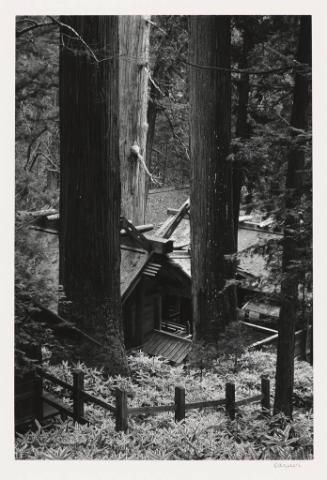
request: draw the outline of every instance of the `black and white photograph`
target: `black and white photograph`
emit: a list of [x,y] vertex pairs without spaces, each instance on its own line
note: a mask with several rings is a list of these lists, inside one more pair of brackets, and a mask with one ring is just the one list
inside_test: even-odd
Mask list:
[[[15,16],[15,56],[11,60],[15,72],[14,151],[14,305],[12,322],[14,367],[13,448],[15,462],[58,460],[144,460],[186,465],[191,461],[223,461],[227,465],[249,460],[276,466],[273,478],[279,477],[278,466],[298,467],[315,461],[313,365],[314,354],[313,313],[313,159],[312,44],[313,16],[294,8],[294,14],[194,14],[186,10],[176,14],[112,14],[109,4],[105,14],[33,15],[21,13]],[[176,478],[163,472],[161,478]]]

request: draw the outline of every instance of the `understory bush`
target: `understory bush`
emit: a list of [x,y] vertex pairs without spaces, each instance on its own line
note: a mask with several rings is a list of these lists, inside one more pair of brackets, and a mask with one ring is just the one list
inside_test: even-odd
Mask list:
[[[304,362],[296,362],[295,375],[295,390],[296,404],[307,408],[296,408],[292,422],[282,416],[266,417],[261,412],[260,403],[239,407],[235,420],[231,421],[222,409],[188,410],[184,421],[176,424],[172,412],[149,415],[130,416],[127,433],[115,432],[115,420],[113,415],[99,407],[88,403],[85,408],[85,415],[90,423],[82,426],[69,419],[54,418],[47,426],[36,424],[36,428],[24,434],[18,434],[16,440],[16,459],[117,459],[178,460],[214,459],[218,460],[271,459],[313,459],[313,416],[309,398],[312,405],[312,368]],[[275,357],[273,353],[261,352],[244,353],[239,359],[240,367],[237,373],[230,374],[233,357],[214,361],[209,369],[202,369],[202,373],[188,365],[172,367],[168,362],[155,358],[150,358],[141,352],[136,352],[128,357],[131,370],[130,377],[105,377],[102,370],[91,369],[82,364],[75,365],[85,372],[85,391],[114,405],[114,391],[117,386],[127,390],[128,407],[150,406],[174,403],[174,387],[181,384],[186,390],[186,402],[223,398],[226,381],[234,381],[236,386],[236,400],[260,393],[260,377],[263,373],[273,379],[275,368]],[[59,365],[49,366],[50,371],[62,379],[72,383],[71,366],[66,361]],[[61,387],[47,386],[58,395],[67,406],[71,406],[71,400]]]

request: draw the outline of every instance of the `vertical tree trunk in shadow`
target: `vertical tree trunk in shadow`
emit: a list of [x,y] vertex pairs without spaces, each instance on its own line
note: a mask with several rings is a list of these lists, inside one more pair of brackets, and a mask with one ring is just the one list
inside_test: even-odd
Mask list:
[[[158,107],[157,103],[158,99],[158,93],[156,88],[151,84],[150,92],[150,96],[148,104],[147,120],[148,124],[147,140],[146,149],[146,163],[148,168],[151,173],[152,170],[152,153],[154,142],[155,133],[157,116],[158,112]],[[145,180],[145,190],[146,202],[150,186],[150,180],[148,175]],[[156,74],[155,72],[161,68],[155,68],[153,74],[154,78]]]
[[104,365],[106,371],[112,374],[128,372],[123,340],[120,292],[120,188],[118,113],[118,16],[65,16],[60,20],[74,29],[94,52],[98,59],[110,58],[98,63],[78,37],[67,27],[62,26],[61,31],[63,41],[60,51],[60,117],[61,139],[60,256],[60,279],[70,304],[71,319],[84,331],[95,338],[103,346],[94,348],[92,344],[77,345],[76,356],[90,364]]
[[[305,157],[304,150],[296,142],[297,131],[293,130],[293,142],[289,150],[286,181],[285,203],[286,215],[284,230],[283,257],[282,262],[283,278],[281,286],[281,307],[278,326],[277,364],[276,373],[276,384],[274,408],[274,413],[282,412],[287,416],[292,417],[292,401],[294,378],[294,337],[298,306],[298,287],[301,274],[296,264],[301,258],[301,246],[298,240],[300,222],[298,209],[302,192],[302,173]],[[310,79],[308,71],[311,64],[311,16],[302,16],[300,23],[299,43],[298,47],[297,60],[301,65],[298,69],[295,78],[293,104],[290,124],[297,129],[305,130],[307,126],[310,100],[309,91]]]
[[[194,326],[195,339],[203,338],[207,341],[216,341],[225,324],[224,305],[225,267],[224,256],[227,243],[231,240],[230,251],[234,252],[233,212],[231,206],[231,164],[228,160],[230,141],[231,115],[231,73],[226,71],[203,69],[190,66],[190,94],[191,116],[190,128],[191,148],[191,223],[192,287]],[[230,68],[230,18],[226,16],[191,16],[189,21],[190,25],[190,61],[194,64],[210,65]]]
[[[241,73],[238,85],[238,103],[237,110],[236,133],[236,138],[247,139],[249,136],[249,126],[247,120],[250,87],[249,74],[245,73]],[[240,162],[236,161],[233,166],[233,200],[234,222],[235,244],[236,251],[237,251],[238,233],[238,226],[240,210],[241,194],[241,190],[244,180],[242,164]],[[250,31],[245,24],[243,30],[243,42],[242,55],[239,67],[243,69],[248,69],[248,58],[249,52],[252,47],[252,36]]]

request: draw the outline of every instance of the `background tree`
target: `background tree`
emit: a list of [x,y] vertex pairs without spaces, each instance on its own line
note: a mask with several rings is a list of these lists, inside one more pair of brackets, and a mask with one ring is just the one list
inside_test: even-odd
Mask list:
[[36,16],[32,17],[22,16],[17,18],[16,27],[16,120],[16,193],[15,197],[17,210],[27,210],[38,209],[45,206],[58,207],[59,166],[58,88],[59,30],[58,25],[49,18]]
[[[144,167],[147,159],[146,148],[147,131],[148,85],[149,59],[150,16],[129,16],[119,16],[120,58],[119,62],[120,74],[120,150],[122,197],[122,214],[136,225],[145,224],[145,215],[146,197],[145,193],[146,171]],[[143,160],[143,165],[141,158],[131,152],[131,146],[135,146],[139,149],[139,153]]]
[[[152,170],[162,185],[177,185],[189,183],[190,158],[189,153],[189,131],[188,116],[189,112],[188,95],[188,78],[186,64],[181,61],[186,60],[188,51],[188,41],[187,16],[180,16],[169,15],[152,17],[150,52],[151,75],[150,80],[150,94],[148,110],[147,160],[148,169]],[[147,176],[147,189],[150,183]]]
[[281,307],[278,325],[278,339],[275,399],[274,408],[275,413],[282,412],[288,416],[292,416],[292,402],[294,375],[294,337],[298,308],[298,286],[302,279],[299,268],[299,262],[307,253],[308,243],[303,234],[301,206],[301,198],[304,194],[305,152],[303,138],[307,141],[305,135],[308,125],[308,111],[310,103],[310,89],[311,43],[311,16],[301,16],[297,60],[297,72],[295,77],[292,112],[290,124],[293,133],[293,137],[288,156],[285,199],[286,218],[284,228],[283,257],[283,279],[281,285]]
[[224,307],[225,266],[224,257],[227,242],[230,241],[230,253],[234,252],[234,234],[232,230],[233,218],[231,199],[231,163],[228,159],[231,133],[231,85],[230,62],[230,16],[190,16],[190,94],[191,118],[190,125],[192,178],[191,191],[191,224],[192,286],[194,329],[196,338],[216,340],[225,322]]
[[[237,84],[237,101],[236,122],[235,135],[237,139],[243,140],[248,138],[250,133],[250,128],[248,118],[248,111],[250,87],[250,75],[246,72],[249,66],[249,53],[253,45],[253,33],[255,18],[246,16],[239,18],[237,24],[242,35],[242,41],[241,52],[238,64],[239,68],[246,71],[240,75]],[[241,190],[245,179],[244,170],[244,166],[236,157],[233,167],[233,199],[234,221],[235,247],[237,251],[238,233],[238,226],[241,202]]]
[[61,152],[60,233],[60,276],[67,298],[71,303],[71,316],[81,329],[90,334],[102,344],[102,348],[91,349],[91,345],[80,346],[80,354],[84,360],[94,361],[105,366],[106,370],[112,373],[125,373],[127,369],[123,340],[121,320],[120,282],[120,188],[118,112],[118,16],[71,16],[61,18],[61,30],[63,41],[60,51],[60,106]]

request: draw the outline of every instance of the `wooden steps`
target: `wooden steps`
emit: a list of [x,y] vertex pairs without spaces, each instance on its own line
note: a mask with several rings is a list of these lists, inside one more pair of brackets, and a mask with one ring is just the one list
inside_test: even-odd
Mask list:
[[182,362],[186,357],[191,347],[192,343],[191,339],[184,338],[174,334],[158,330],[154,330],[148,337],[142,348],[144,352],[150,355],[157,356],[165,358],[174,363],[178,364]]

